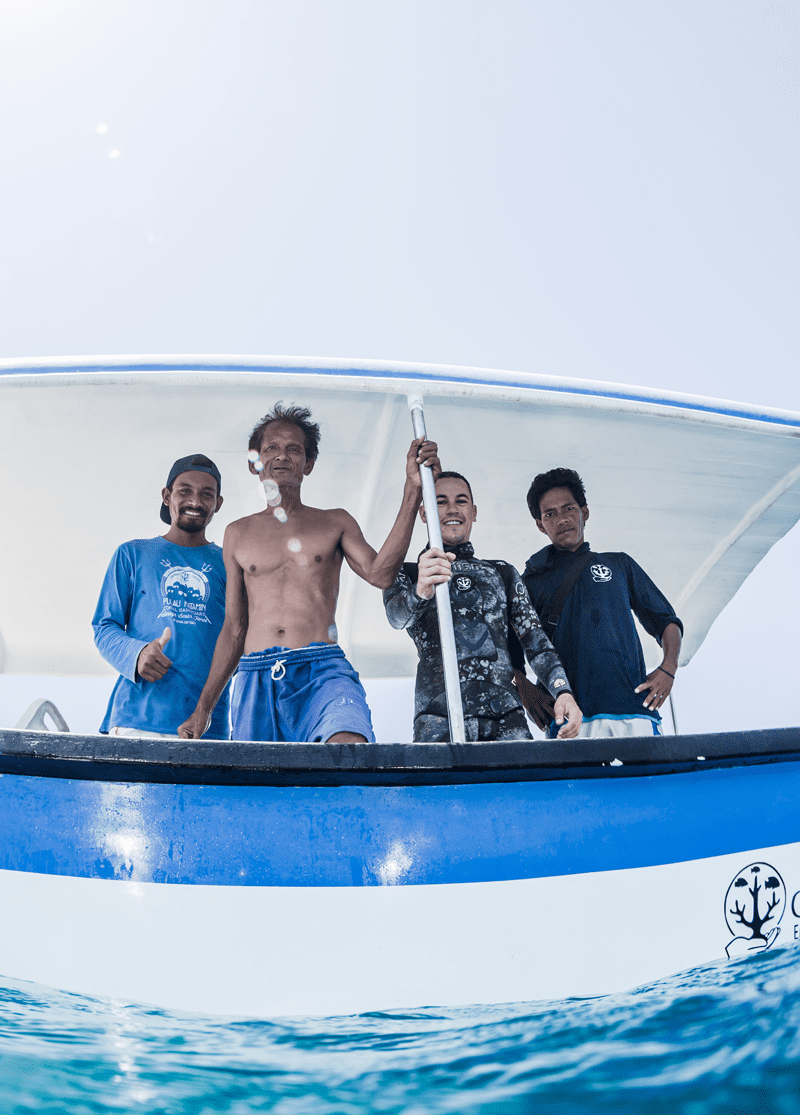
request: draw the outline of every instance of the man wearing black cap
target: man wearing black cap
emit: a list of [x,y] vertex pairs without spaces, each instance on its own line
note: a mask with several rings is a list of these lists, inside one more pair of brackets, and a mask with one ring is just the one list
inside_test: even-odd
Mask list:
[[[162,493],[160,517],[170,528],[164,536],[127,542],[117,549],[107,571],[93,621],[96,646],[104,658],[120,673],[99,731],[115,735],[177,736],[177,728],[194,708],[208,672],[217,636],[223,623],[226,578],[221,548],[207,540],[205,530],[222,504],[220,473],[215,464],[202,454],[193,454],[174,462]],[[211,738],[229,738],[227,690],[216,706],[207,735]]]

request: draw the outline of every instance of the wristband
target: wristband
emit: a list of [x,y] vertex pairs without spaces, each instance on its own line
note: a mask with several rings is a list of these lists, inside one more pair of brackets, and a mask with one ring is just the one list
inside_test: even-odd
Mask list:
[[656,669],[660,670],[666,674],[675,681],[675,675],[671,673],[661,666],[657,666]]

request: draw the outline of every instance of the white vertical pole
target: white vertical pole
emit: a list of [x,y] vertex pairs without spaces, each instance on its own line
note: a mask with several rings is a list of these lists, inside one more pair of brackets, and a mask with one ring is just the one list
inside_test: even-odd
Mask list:
[[[449,583],[435,585],[435,593],[438,617],[451,742],[456,743],[466,743],[463,710],[449,591]],[[420,471],[429,542],[432,547],[443,549],[443,545],[436,496],[434,479],[431,470],[426,465],[420,465]],[[408,403],[411,414],[415,438],[427,437],[425,424],[423,398],[418,395],[408,395]]]

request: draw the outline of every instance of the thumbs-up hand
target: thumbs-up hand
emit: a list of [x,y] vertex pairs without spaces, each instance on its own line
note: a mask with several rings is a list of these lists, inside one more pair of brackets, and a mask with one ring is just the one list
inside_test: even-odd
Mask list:
[[171,660],[163,653],[164,647],[171,637],[171,629],[167,626],[159,638],[149,643],[143,648],[138,657],[136,670],[140,678],[149,682],[154,682],[163,678],[172,664]]

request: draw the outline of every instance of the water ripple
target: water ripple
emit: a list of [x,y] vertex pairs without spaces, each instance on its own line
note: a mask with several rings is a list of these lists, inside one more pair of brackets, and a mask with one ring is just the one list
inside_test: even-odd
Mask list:
[[0,1111],[14,1115],[36,1111],[37,1115],[156,1112],[172,1115],[267,1112],[283,1115],[365,1115],[372,1112],[411,1115],[559,1115],[588,1112],[649,1115],[800,1115],[800,953],[791,947],[732,962],[715,963],[624,994],[591,999],[451,1009],[435,1008],[371,1013],[353,1017],[268,1020],[210,1018],[67,994],[32,984],[0,980]]

